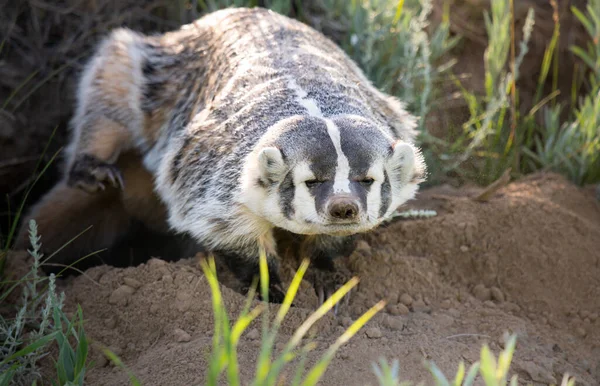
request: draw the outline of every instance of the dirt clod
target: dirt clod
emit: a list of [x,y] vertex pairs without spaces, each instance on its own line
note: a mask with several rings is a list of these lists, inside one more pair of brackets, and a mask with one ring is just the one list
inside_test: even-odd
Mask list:
[[383,335],[380,328],[376,327],[370,327],[369,329],[368,327],[365,331],[366,336],[371,339],[378,339],[382,337]]
[[189,342],[191,340],[191,336],[185,331],[179,328],[176,328],[173,333],[175,337],[175,340],[180,343],[187,342]]
[[125,277],[123,280],[124,284],[135,289],[137,289],[141,287],[142,285],[143,284],[139,281],[135,279],[129,277]]
[[402,330],[404,326],[404,322],[403,321],[400,317],[396,317],[388,316],[385,320],[385,326],[394,331]]
[[500,289],[496,287],[492,287],[491,290],[491,295],[492,299],[496,301],[501,303],[504,302],[505,298],[504,294],[503,293]]
[[122,285],[111,293],[109,300],[109,303],[115,305],[123,306],[127,305],[129,298],[135,293],[135,289],[126,285]]
[[479,284],[474,287],[473,291],[473,295],[479,300],[483,302],[484,302],[491,299],[492,297],[492,291],[488,288],[486,288],[483,284]]
[[405,293],[401,295],[399,299],[402,304],[407,307],[409,307],[412,305],[413,301],[412,297],[408,294]]

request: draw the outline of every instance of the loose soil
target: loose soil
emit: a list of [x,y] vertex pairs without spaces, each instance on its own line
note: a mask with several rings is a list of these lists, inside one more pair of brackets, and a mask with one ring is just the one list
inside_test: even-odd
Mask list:
[[[360,284],[337,316],[327,315],[314,329],[317,347],[310,357],[313,363],[354,319],[382,298],[388,301],[387,307],[339,351],[322,380],[322,385],[358,385],[377,384],[370,364],[382,357],[399,360],[402,380],[433,382],[422,361],[431,359],[449,376],[454,374],[460,359],[468,365],[477,360],[482,344],[487,342],[496,355],[503,348],[505,331],[519,335],[512,370],[523,380],[538,385],[560,382],[564,373],[575,375],[581,385],[600,385],[600,206],[593,189],[579,189],[555,174],[537,174],[508,185],[486,203],[472,199],[481,189],[440,186],[423,191],[406,207],[437,210],[438,216],[426,219],[396,220],[364,237],[355,253],[342,264],[360,278]],[[66,292],[67,310],[72,312],[78,302],[83,308],[88,335],[95,343],[110,347],[145,385],[202,385],[212,342],[213,322],[209,287],[195,257],[169,263],[156,257],[136,267],[120,268],[101,266],[89,269],[81,276],[66,279],[58,286]],[[317,301],[310,284],[304,282],[275,346],[280,350],[293,332],[315,307]],[[260,322],[255,322],[242,336],[239,348],[241,378],[246,385],[255,371],[255,362],[260,345]],[[88,385],[127,385],[128,375],[102,357],[97,348],[91,354],[96,361],[87,378]],[[239,313],[245,302],[230,274],[220,268],[224,305],[233,317]],[[292,263],[284,259],[283,276],[288,284],[293,272]],[[294,374],[290,367],[288,381]]]

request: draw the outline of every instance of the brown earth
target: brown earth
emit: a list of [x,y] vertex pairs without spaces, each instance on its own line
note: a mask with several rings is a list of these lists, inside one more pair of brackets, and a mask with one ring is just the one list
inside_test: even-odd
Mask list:
[[[318,345],[310,359],[315,360],[341,334],[345,326],[382,298],[388,299],[388,306],[338,352],[321,382],[325,385],[354,385],[377,384],[370,364],[382,357],[400,360],[401,379],[432,383],[422,361],[431,358],[447,375],[453,375],[460,359],[469,364],[477,360],[482,343],[487,342],[496,355],[502,348],[504,331],[515,332],[519,337],[512,369],[521,379],[536,384],[559,383],[565,371],[575,376],[582,385],[600,385],[600,205],[591,190],[577,188],[554,174],[539,174],[508,185],[488,202],[482,203],[471,199],[480,189],[442,186],[423,191],[408,207],[437,210],[439,216],[426,219],[396,220],[364,238],[356,252],[344,264],[362,280],[347,306],[342,308],[337,318],[329,315],[317,326],[315,340]],[[210,290],[196,259],[192,257],[172,264],[155,258],[139,266],[122,269],[104,266],[89,269],[84,275],[63,281],[60,287],[66,292],[68,310],[73,310],[76,303],[82,304],[89,338],[111,348],[145,385],[203,385],[213,331]],[[314,308],[316,298],[309,284],[303,283],[295,307],[291,309],[277,342],[278,349]],[[241,378],[245,385],[254,373],[260,338],[260,325],[257,321],[242,337],[239,348]],[[97,362],[86,379],[89,385],[127,385],[127,374],[110,364],[95,349],[91,355]],[[220,269],[224,302],[231,316],[236,316],[244,305],[245,298],[234,290],[235,284],[227,273]],[[283,275],[289,280],[292,269],[288,266]],[[291,367],[287,377],[294,376]]]

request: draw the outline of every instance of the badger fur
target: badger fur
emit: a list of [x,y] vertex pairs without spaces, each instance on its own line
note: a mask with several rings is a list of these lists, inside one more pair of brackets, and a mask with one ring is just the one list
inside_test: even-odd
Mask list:
[[[283,300],[277,268],[277,247],[273,231],[282,230],[306,238],[314,267],[326,273],[332,271],[332,258],[352,252],[353,235],[372,230],[391,216],[398,207],[414,196],[426,173],[423,158],[414,144],[416,120],[398,100],[377,90],[345,53],[331,41],[305,24],[264,9],[235,8],[213,12],[173,32],[149,37],[127,29],[116,29],[98,48],[83,72],[79,85],[72,140],[69,147],[61,189],[85,190],[92,198],[135,189],[117,164],[122,154],[138,154],[141,172],[151,175],[154,188],[139,193],[156,199],[164,208],[163,220],[169,229],[191,235],[196,241],[226,261],[247,289],[258,270],[259,249],[267,250],[271,277],[271,301]],[[316,292],[329,296],[336,286],[326,282],[315,283]],[[43,206],[52,206],[51,196],[33,209],[32,218]]]

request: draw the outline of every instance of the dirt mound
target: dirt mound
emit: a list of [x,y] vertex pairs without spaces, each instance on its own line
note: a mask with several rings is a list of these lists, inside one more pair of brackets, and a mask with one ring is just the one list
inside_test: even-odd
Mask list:
[[[500,350],[504,331],[517,332],[519,339],[513,367],[523,381],[545,384],[559,381],[565,372],[575,375],[581,384],[594,385],[600,382],[600,207],[591,191],[574,187],[562,178],[550,175],[537,175],[509,185],[487,203],[471,200],[478,188],[459,190],[443,186],[424,191],[409,207],[436,210],[438,217],[414,220],[396,220],[362,240],[358,249],[344,264],[362,279],[348,306],[335,318],[329,315],[315,328],[317,347],[311,358],[315,361],[353,319],[382,298],[388,299],[388,306],[339,352],[322,382],[329,385],[354,385],[375,384],[371,363],[381,357],[400,359],[402,378],[417,381],[431,379],[423,366],[423,359],[432,359],[448,374],[453,374],[460,359],[469,364],[477,360],[481,344],[487,341],[496,353]],[[213,326],[210,291],[195,257],[174,263],[154,259],[137,267],[121,268],[102,266],[87,270],[84,275],[62,281],[61,286],[67,296],[67,309],[72,310],[77,302],[82,306],[89,336],[96,342],[110,347],[140,379],[144,385],[202,384],[211,345]],[[314,308],[316,298],[309,284],[304,282],[295,306],[291,311],[277,343],[279,348]],[[255,370],[255,361],[260,342],[260,324],[255,324],[244,335],[239,347],[242,379],[250,379]],[[88,385],[127,384],[127,374],[109,364],[95,349],[92,356],[98,363],[89,372]],[[218,275],[223,283],[224,303],[234,318],[244,305],[244,297],[234,290],[236,286],[230,275],[221,269]],[[288,264],[283,275],[289,280],[292,269]]]

